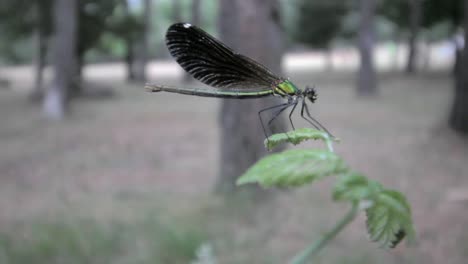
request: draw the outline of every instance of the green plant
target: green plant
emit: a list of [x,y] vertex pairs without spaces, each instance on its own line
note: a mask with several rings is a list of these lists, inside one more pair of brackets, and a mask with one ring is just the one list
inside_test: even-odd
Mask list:
[[397,191],[385,188],[379,183],[369,179],[360,173],[354,171],[337,155],[333,151],[332,144],[335,139],[331,139],[326,133],[311,129],[301,129],[291,132],[272,135],[264,143],[269,150],[281,143],[288,142],[295,144],[311,139],[320,139],[326,143],[327,149],[293,149],[270,155],[257,162],[243,175],[238,179],[237,184],[257,183],[264,187],[297,187],[305,185],[328,176],[337,175],[338,177],[332,192],[332,196],[335,201],[351,203],[351,209],[335,226],[320,239],[295,256],[290,263],[297,264],[305,263],[308,259],[314,256],[345,227],[352,222],[361,210],[365,211],[367,218],[367,230],[371,240],[377,242],[384,248],[393,248],[406,237],[410,241],[414,241],[415,233],[411,216],[411,210],[404,195]]
[[129,222],[123,221],[102,223],[93,219],[57,219],[53,221],[38,219],[31,219],[22,226],[16,227],[14,231],[8,232],[0,232],[0,263],[23,264],[35,263],[40,264],[52,264],[67,263],[72,264],[85,263],[89,264],[106,263],[138,263],[142,264],[167,263],[189,263],[196,258],[200,259],[198,251],[203,246],[209,245],[205,231],[199,227],[194,227],[187,222],[170,219],[166,222],[160,220],[159,216],[150,213],[137,220]]

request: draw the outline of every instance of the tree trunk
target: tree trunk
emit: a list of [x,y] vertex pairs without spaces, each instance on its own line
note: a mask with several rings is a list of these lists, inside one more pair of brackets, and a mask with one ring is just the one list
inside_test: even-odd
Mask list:
[[146,81],[146,67],[148,59],[148,51],[149,39],[151,24],[151,14],[152,0],[144,0],[144,11],[143,15],[144,19],[143,28],[143,33],[139,42],[137,46],[138,48],[136,55],[137,55],[137,59],[135,62],[135,80],[143,82]]
[[399,67],[400,63],[399,64],[400,50],[400,36],[399,32],[395,32],[393,39],[395,41],[393,41],[390,55],[392,58],[391,66],[391,70],[396,72],[399,71]]
[[[125,57],[125,61],[127,73],[127,81],[130,82],[135,81],[134,62],[135,61],[134,54],[135,48],[134,46],[132,34],[127,34],[124,41],[125,41],[126,51]],[[123,11],[126,17],[130,17],[131,13],[128,4],[128,0],[122,0],[121,2],[123,7]]]
[[333,50],[331,47],[327,47],[323,52],[324,52],[324,56],[325,66],[324,68],[326,72],[332,72],[333,70],[334,65],[333,64]]
[[[256,60],[268,66],[273,72],[280,73],[282,50],[281,31],[279,25],[278,6],[276,1],[258,0],[222,0],[219,20],[221,36],[224,42],[239,52]],[[274,97],[267,99],[248,99],[244,100],[228,99],[223,100],[220,117],[221,133],[221,161],[220,172],[217,184],[217,191],[221,193],[233,193],[236,189],[235,180],[260,158],[266,154],[263,144],[264,136],[257,113],[262,109],[279,103]],[[284,131],[284,123],[281,119],[276,121],[276,131]],[[260,188],[255,188],[257,194],[263,193]]]
[[376,73],[374,68],[373,57],[374,33],[373,27],[374,23],[375,4],[375,0],[360,0],[360,21],[358,42],[360,57],[360,67],[358,77],[357,91],[358,95],[373,95],[377,93],[377,86]]
[[32,101],[36,101],[40,100],[43,96],[44,91],[43,90],[43,71],[45,66],[46,44],[46,37],[41,29],[40,30],[41,25],[38,25],[38,28],[36,32],[36,50],[34,70],[34,85],[33,90],[30,96]]
[[455,83],[455,89],[454,100],[453,104],[450,118],[449,123],[452,128],[457,131],[468,135],[468,67],[468,49],[467,45],[468,41],[468,0],[464,0],[464,12],[465,16],[464,21],[464,37],[465,45],[463,50],[459,56],[460,56],[458,61],[459,63],[456,68]]
[[[83,52],[77,51],[76,57],[76,61],[75,72],[71,89],[69,92],[69,96],[67,97],[78,97],[82,95],[83,95],[84,90],[83,92],[84,87],[82,86],[83,78],[83,74],[84,60],[85,52]],[[78,33],[76,40],[77,43],[79,43],[79,35]]]
[[54,69],[54,78],[52,84],[47,90],[43,103],[43,109],[44,113],[48,118],[57,120],[63,118],[67,109],[67,97],[69,91],[74,84],[77,64],[76,49],[77,13],[77,0],[55,0],[53,13],[54,17],[54,36],[53,45],[51,50]]
[[134,69],[134,60],[135,62],[134,55],[134,49],[133,40],[131,37],[127,37],[125,40],[126,52],[125,57],[125,61],[127,73],[127,81],[131,82],[136,80]]
[[422,62],[424,72],[429,72],[431,69],[431,62],[432,56],[431,58],[432,53],[431,52],[432,48],[431,41],[430,39],[426,39],[425,41],[423,59],[423,64]]
[[35,56],[34,71],[34,81],[33,90],[29,97],[33,101],[38,101],[42,99],[44,91],[43,90],[43,70],[45,66],[45,60],[47,48],[46,45],[47,44],[46,37],[47,39],[46,32],[46,22],[45,22],[47,10],[43,10],[49,6],[44,4],[39,1],[35,1],[35,3],[37,22],[35,36],[36,52]]
[[408,56],[406,70],[407,74],[415,73],[417,64],[418,50],[417,41],[420,28],[422,11],[422,0],[410,0],[410,34],[408,42],[409,51]]

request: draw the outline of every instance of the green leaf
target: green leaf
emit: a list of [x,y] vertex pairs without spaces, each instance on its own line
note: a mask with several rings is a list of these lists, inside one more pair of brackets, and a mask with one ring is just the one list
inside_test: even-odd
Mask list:
[[264,143],[266,148],[270,150],[274,148],[280,144],[285,142],[289,142],[296,145],[306,140],[310,140],[311,139],[316,140],[320,140],[324,141],[327,145],[330,151],[332,151],[332,145],[331,145],[333,141],[338,141],[338,138],[331,138],[326,132],[318,130],[307,128],[302,128],[296,130],[285,133],[281,133],[275,134],[266,139]]
[[389,248],[394,248],[406,235],[410,241],[415,241],[415,234],[411,214],[411,210],[404,196],[399,192],[392,190],[383,190],[376,196],[372,206],[366,209],[367,219],[367,228],[371,240],[380,243],[382,247]]
[[342,159],[332,152],[324,150],[305,150],[298,149],[294,150],[288,150],[283,152],[270,155],[262,159],[255,164],[243,175],[237,181],[238,185],[249,183],[258,183],[264,187],[278,186],[283,187],[301,186],[314,180],[320,179],[326,176],[342,173],[348,170]]
[[372,200],[372,196],[373,197],[383,190],[383,188],[379,182],[369,180],[361,174],[354,172],[341,176],[338,180],[334,188],[333,193],[333,199],[337,201],[345,201],[356,202],[367,199]]

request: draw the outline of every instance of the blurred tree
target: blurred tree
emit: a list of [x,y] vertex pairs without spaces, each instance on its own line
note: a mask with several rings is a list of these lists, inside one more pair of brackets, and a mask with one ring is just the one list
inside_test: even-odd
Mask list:
[[135,54],[137,49],[135,44],[143,38],[144,24],[140,18],[142,18],[131,11],[127,0],[120,0],[115,11],[111,17],[109,17],[107,24],[108,25],[107,30],[115,37],[123,42],[125,47],[124,56],[127,72],[127,81],[136,81],[136,71],[135,60],[136,62]]
[[137,51],[136,52],[136,57],[137,59],[135,63],[135,80],[144,82],[146,79],[146,68],[149,54],[148,53],[148,49],[150,33],[151,28],[152,8],[152,0],[143,0],[143,15],[142,32],[141,37],[138,41],[136,47]]
[[68,102],[67,97],[70,90],[76,80],[76,75],[78,63],[78,59],[76,55],[78,22],[78,5],[77,0],[55,0],[53,8],[54,39],[52,47],[52,61],[54,69],[54,79],[51,86],[47,90],[46,94],[44,98],[43,107],[44,112],[47,117],[53,119],[61,119],[64,117]]
[[331,41],[337,36],[338,32],[340,32],[344,17],[347,13],[348,9],[348,5],[347,1],[337,0],[319,1],[301,0],[297,3],[297,17],[294,29],[293,36],[295,40],[303,43],[315,48],[324,49],[328,55],[327,68],[330,69],[332,65],[329,50]]
[[[1,38],[0,51],[5,58],[14,62],[19,61],[19,59],[14,51],[14,45],[18,41],[28,37],[32,32],[36,23],[35,18],[37,18],[37,11],[35,3],[27,0],[19,0],[15,1],[0,1],[0,16],[1,20],[0,27],[2,33]],[[18,19],[19,16],[23,19]]]
[[410,0],[409,3],[410,7],[409,22],[410,31],[408,42],[409,50],[406,69],[406,73],[414,73],[416,70],[416,64],[417,60],[418,50],[417,42],[421,24],[422,16],[422,0]]
[[[242,54],[246,55],[264,64],[277,73],[281,73],[281,61],[283,48],[280,24],[279,4],[275,1],[255,0],[221,0],[219,22],[221,37],[224,42]],[[220,117],[221,133],[221,161],[220,172],[216,190],[221,193],[231,193],[235,191],[235,180],[258,159],[267,153],[263,145],[264,137],[257,114],[259,110],[278,103],[275,98],[265,99],[235,100],[229,99],[223,100]],[[281,119],[277,121],[276,131],[284,131],[284,124]],[[259,188],[256,193],[261,193]]]
[[454,100],[450,117],[449,122],[451,127],[457,131],[461,132],[468,135],[468,49],[467,45],[468,41],[468,0],[464,0],[464,15],[465,13],[463,29],[464,27],[464,47],[460,55],[458,66],[456,67],[455,78],[455,91]]
[[76,69],[76,80],[70,94],[72,96],[80,95],[82,91],[82,69],[84,65],[85,53],[92,48],[97,46],[101,37],[108,29],[108,21],[114,12],[115,7],[118,3],[118,0],[78,0],[78,12],[79,20],[76,39],[77,43],[75,50],[78,63]]
[[423,25],[427,28],[429,28],[444,22],[448,22],[451,27],[448,31],[447,38],[452,38],[454,44],[457,50],[453,69],[454,74],[456,74],[459,61],[461,57],[459,52],[462,48],[457,40],[457,34],[459,34],[458,30],[461,26],[463,18],[463,0],[427,0],[423,2],[423,10],[424,15],[423,20]]
[[[27,38],[35,33],[37,37],[35,68],[36,73],[33,98],[40,94],[42,78],[42,69],[45,64],[45,54],[47,49],[46,40],[53,30],[52,17],[52,9],[53,0],[16,0],[14,1],[5,1],[0,3],[0,16],[4,25],[2,28],[2,43],[8,43],[1,45],[7,54],[14,54],[14,52],[10,52],[21,39]],[[68,95],[80,93],[80,85],[81,70],[85,53],[91,48],[96,46],[102,35],[108,28],[107,23],[108,18],[113,14],[114,8],[119,0],[80,0],[76,10],[80,22],[76,31],[77,44],[75,50],[78,60],[78,66],[74,67],[77,77],[73,88]]]
[[418,47],[417,42],[420,34],[423,15],[423,0],[383,0],[379,6],[378,13],[388,19],[397,26],[397,38],[400,39],[401,32],[407,32],[408,46],[409,49],[405,71],[410,74],[416,72],[416,64],[418,56]]
[[358,45],[360,56],[360,66],[358,76],[357,91],[358,95],[373,95],[377,93],[377,84],[376,73],[374,67],[373,57],[374,35],[374,15],[376,4],[375,0],[360,0],[360,21],[359,28]]
[[[466,46],[468,39],[468,0],[427,0],[423,2],[424,17],[423,22],[423,26],[430,27],[447,20],[451,26],[448,36],[452,38],[456,49],[456,53],[454,67],[455,85],[455,92],[451,111],[449,119],[449,125],[457,131],[468,134],[468,78],[468,54]],[[459,37],[458,27],[463,27],[464,31],[463,41],[459,41]]]
[[[0,53],[7,56],[11,56],[15,60],[15,52],[12,50],[16,43],[28,37],[34,32],[35,34],[35,62],[34,73],[35,77],[31,95],[31,99],[36,100],[42,97],[42,75],[46,60],[47,40],[51,33],[51,20],[52,0],[36,0],[32,1],[26,0],[19,0],[17,1],[7,1],[0,3],[0,16],[2,19],[1,33],[2,31],[3,44],[0,48]],[[18,19],[19,16],[23,19]]]
[[422,22],[424,27],[430,27],[443,21],[450,21],[454,25],[460,25],[462,21],[463,17],[463,0],[425,0],[422,2],[423,12],[423,17]]
[[36,25],[35,34],[36,44],[35,42],[36,53],[34,66],[35,70],[34,85],[30,98],[34,101],[40,100],[43,95],[43,70],[45,66],[46,62],[46,58],[48,39],[51,33],[51,12],[52,0],[36,0],[34,4],[36,13]]
[[125,60],[126,64],[127,72],[127,81],[135,81],[134,62],[134,41],[138,38],[133,34],[129,34],[126,32],[134,32],[130,29],[134,28],[131,25],[135,24],[136,26],[137,22],[132,15],[129,8],[127,0],[122,0],[122,5],[124,14],[118,22],[117,20],[117,24],[114,24],[114,32],[116,32],[118,36],[121,36],[124,40],[126,48]]

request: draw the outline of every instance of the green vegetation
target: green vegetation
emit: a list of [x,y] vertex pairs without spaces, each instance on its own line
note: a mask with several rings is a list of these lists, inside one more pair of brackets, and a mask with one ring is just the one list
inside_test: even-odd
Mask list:
[[[308,150],[294,149],[267,156],[256,163],[242,176],[238,180],[236,184],[257,183],[264,187],[299,187],[327,176],[338,175],[339,177],[333,191],[333,197],[335,201],[351,202],[351,210],[336,225],[331,231],[325,234],[322,238],[295,257],[291,263],[298,264],[306,263],[308,259],[314,256],[347,225],[355,218],[359,209],[365,210],[367,217],[367,227],[370,239],[378,243],[385,248],[393,248],[406,236],[410,242],[415,240],[415,234],[410,207],[406,200],[405,196],[397,191],[386,189],[377,182],[369,180],[360,174],[352,171],[339,156],[334,153],[332,149],[326,150],[314,149]],[[270,137],[267,141],[278,142],[287,140],[295,144],[308,138],[313,139],[321,138],[330,143],[326,132],[314,130],[307,131],[299,130],[298,134],[294,131]]]
[[[106,60],[112,60],[123,57],[125,53],[124,42],[126,38],[136,39],[141,32],[141,5],[130,6],[130,14],[126,14],[123,9],[121,0],[87,0],[80,3],[79,51],[79,55],[84,54],[87,62],[94,62]],[[35,55],[33,32],[38,24],[45,35],[49,37],[52,32],[51,16],[52,0],[43,0],[32,3],[27,0],[19,0],[0,5],[0,14],[2,18],[0,29],[4,33],[0,35],[0,62],[11,63],[24,63],[31,62]],[[154,1],[155,14],[152,18],[150,41],[150,56],[164,56],[165,52],[163,37],[168,26],[174,22],[172,16],[172,0]],[[213,0],[204,0],[202,4],[202,27],[212,33],[216,33],[217,1]],[[182,15],[185,21],[190,21],[191,1],[185,0],[181,1]],[[43,12],[42,17],[37,15],[37,7]],[[24,17],[19,21],[17,17]]]
[[[111,86],[120,95],[110,100],[80,100],[69,120],[62,122],[45,122],[40,112],[26,104],[23,92],[32,76],[31,68],[4,68],[3,75],[11,80],[11,90],[0,89],[0,209],[1,256],[18,254],[23,244],[29,252],[37,252],[32,235],[47,232],[57,226],[79,239],[101,248],[104,253],[86,247],[87,252],[95,252],[97,258],[114,260],[118,263],[157,263],[158,257],[150,254],[150,243],[161,243],[159,231],[150,230],[180,230],[184,233],[200,234],[202,242],[210,244],[217,263],[230,264],[248,263],[283,264],[298,252],[323,235],[352,208],[347,201],[336,203],[329,197],[342,177],[326,177],[310,185],[286,191],[278,191],[274,198],[256,203],[249,199],[223,203],[212,191],[219,169],[218,126],[216,116],[220,101],[172,95],[148,96],[140,84],[122,84],[123,73],[109,71],[107,65],[91,65],[85,70],[93,73],[88,80],[94,84]],[[453,201],[450,197],[454,189],[464,189],[467,174],[465,141],[449,130],[442,128],[446,114],[440,109],[448,109],[452,95],[450,87],[452,77],[446,73],[422,73],[416,77],[386,73],[381,81],[382,96],[375,100],[361,100],[350,89],[355,76],[341,73],[315,74],[292,67],[287,70],[298,85],[314,83],[319,87],[320,102],[313,105],[314,114],[342,139],[335,151],[348,164],[388,188],[402,191],[410,202],[418,235],[418,244],[407,248],[404,241],[394,250],[378,250],[379,243],[370,243],[366,233],[365,215],[361,210],[358,219],[345,228],[318,255],[317,263],[333,264],[465,263],[468,244],[466,224],[468,220],[464,201]],[[294,148],[325,148],[322,140],[309,140]],[[354,193],[360,193],[358,186],[370,181],[355,180],[342,183],[356,185]],[[176,78],[164,77],[170,84],[181,85]],[[52,248],[64,248],[59,244],[66,238],[60,238]],[[25,264],[6,261],[0,258],[2,264]],[[298,118],[297,127],[307,126]],[[119,243],[105,240],[115,236]],[[81,226],[87,230],[76,234]],[[128,251],[118,251],[128,245]],[[122,234],[114,234],[118,228]]]
[[155,216],[148,216],[148,218],[131,224],[114,222],[105,224],[92,220],[73,219],[75,220],[33,221],[21,228],[0,235],[0,263],[7,263],[24,264],[31,263],[68,263],[73,264],[90,263],[189,263],[196,258],[196,252],[201,245],[206,242],[207,236],[199,227],[176,222],[162,223]]

